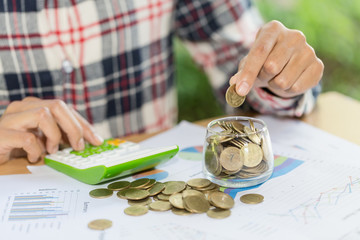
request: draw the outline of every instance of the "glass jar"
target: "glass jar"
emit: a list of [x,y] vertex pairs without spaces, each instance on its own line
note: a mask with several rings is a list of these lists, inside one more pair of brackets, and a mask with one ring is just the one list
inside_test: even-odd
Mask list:
[[274,165],[274,158],[272,150],[270,138],[266,124],[262,120],[254,118],[233,116],[219,119],[213,121],[208,124],[204,146],[203,156],[203,171],[206,177],[213,182],[222,186],[233,188],[247,187],[259,184],[269,179],[273,171]]

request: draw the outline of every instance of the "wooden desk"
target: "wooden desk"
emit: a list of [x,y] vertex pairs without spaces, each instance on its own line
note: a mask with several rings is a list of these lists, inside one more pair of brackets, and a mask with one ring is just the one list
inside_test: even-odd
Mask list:
[[[360,145],[360,127],[357,126],[360,122],[360,102],[357,101],[339,93],[333,92],[327,92],[329,93],[324,93],[319,96],[317,107],[311,114],[301,119],[305,122],[342,138]],[[29,164],[26,159],[14,159],[0,166],[0,175],[30,173],[26,167]],[[130,141],[139,142],[157,134],[156,132],[152,134],[144,134],[134,135],[124,138]],[[212,119],[205,119],[207,120],[197,121],[196,123],[205,127]],[[41,165],[44,163],[41,162],[34,165]]]

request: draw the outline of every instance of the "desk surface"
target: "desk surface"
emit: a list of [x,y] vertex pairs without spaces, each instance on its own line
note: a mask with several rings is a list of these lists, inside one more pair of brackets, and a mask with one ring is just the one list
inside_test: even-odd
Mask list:
[[[305,122],[342,138],[360,145],[360,128],[357,127],[360,121],[360,102],[336,92],[327,92],[329,93],[324,93],[319,96],[317,107],[311,114],[301,119]],[[26,159],[20,158],[18,159],[14,159],[0,166],[0,175],[30,173],[26,167],[29,164]],[[135,142],[139,142],[157,134],[156,132],[152,134],[139,134],[126,137],[127,140]],[[211,119],[208,119],[195,122],[200,125],[205,126]],[[40,162],[32,165],[41,165],[44,163]]]

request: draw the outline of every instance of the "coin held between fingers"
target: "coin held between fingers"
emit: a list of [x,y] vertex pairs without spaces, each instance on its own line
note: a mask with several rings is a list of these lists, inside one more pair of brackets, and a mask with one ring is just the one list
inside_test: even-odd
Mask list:
[[245,96],[241,96],[237,94],[235,89],[236,85],[234,84],[232,85],[230,85],[226,92],[225,97],[226,101],[230,106],[234,107],[238,107],[242,105],[245,100]]

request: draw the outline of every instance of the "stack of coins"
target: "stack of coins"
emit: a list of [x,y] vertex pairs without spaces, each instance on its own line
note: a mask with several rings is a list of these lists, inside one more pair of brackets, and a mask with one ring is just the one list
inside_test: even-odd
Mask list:
[[122,181],[116,182],[109,184],[107,190],[104,188],[93,190],[89,193],[91,197],[100,198],[110,197],[114,191],[119,191],[115,194],[121,199],[126,199],[130,206],[125,209],[124,213],[131,216],[138,216],[146,214],[148,210],[157,211],[167,211],[171,210],[175,215],[187,215],[197,213],[207,213],[208,217],[220,219],[228,217],[231,213],[231,209],[234,205],[234,200],[227,194],[219,191],[219,186],[206,179],[200,178],[192,179],[187,182],[181,181],[170,181],[162,183],[153,179],[143,178],[132,182]]
[[209,136],[206,140],[208,144],[205,150],[205,164],[206,170],[214,176],[220,178],[237,178],[244,179],[258,176],[269,170],[268,151],[265,139],[255,127],[253,121],[249,118],[249,127],[237,121],[219,121],[218,124],[222,130],[216,134]]

